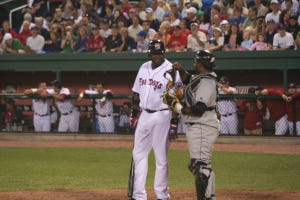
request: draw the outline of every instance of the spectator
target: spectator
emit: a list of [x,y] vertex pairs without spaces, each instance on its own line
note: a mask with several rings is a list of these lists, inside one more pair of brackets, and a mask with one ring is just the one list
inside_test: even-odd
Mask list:
[[105,52],[119,52],[121,49],[122,41],[122,37],[120,33],[119,32],[117,25],[113,25],[111,28],[112,34],[106,38],[104,46],[102,51]]
[[100,21],[100,35],[101,35],[106,38],[110,35],[111,35],[111,29],[109,28],[109,24],[107,20],[105,19],[104,19]]
[[[262,131],[263,121],[264,111],[259,109],[258,110],[257,104],[255,99],[246,99],[242,104],[239,110],[241,112],[244,114],[244,123],[243,121],[244,133],[246,135],[262,135]],[[255,94],[255,89],[254,87],[250,87],[248,90],[248,94]]]
[[210,17],[205,13],[204,13],[200,16],[202,17],[199,17],[200,24],[199,25],[199,30],[203,32],[207,35],[208,35],[208,33],[210,26]]
[[[220,134],[222,134],[237,135],[238,131],[238,125],[237,108],[236,101],[233,99],[228,98],[230,99],[222,99],[217,102],[217,109],[219,113],[220,117]],[[231,87],[229,84],[229,80],[226,76],[222,76],[218,84],[218,90],[219,94],[237,94],[237,91],[235,87]]]
[[58,32],[54,31],[51,31],[50,34],[50,40],[46,40],[45,43],[44,48],[43,46],[43,51],[46,53],[60,53],[62,49],[61,48],[61,36]]
[[145,11],[146,13],[146,19],[149,23],[150,28],[155,29],[153,30],[158,31],[160,24],[159,20],[155,17],[153,13],[153,9],[149,7],[148,8],[147,7]]
[[86,52],[88,51],[87,46],[88,36],[87,27],[83,26],[80,26],[78,30],[78,38],[75,43],[73,50],[73,52],[78,53],[82,52]]
[[272,20],[271,20],[267,22],[266,28],[264,33],[266,40],[267,45],[268,43],[268,48],[271,49],[273,49],[273,43],[274,35],[277,33],[276,26],[275,22]]
[[114,132],[115,125],[114,122],[113,110],[112,95],[112,91],[109,89],[104,89],[103,83],[99,82],[96,85],[96,89],[94,90],[85,90],[80,93],[78,100],[79,101],[83,98],[84,94],[97,94],[102,95],[104,96],[100,98],[102,99],[96,99],[96,103],[95,108],[97,112],[97,117],[96,115],[98,127],[96,127],[96,132],[106,133],[110,133]]
[[248,26],[254,27],[254,21],[256,21],[257,17],[257,8],[254,6],[253,6],[249,8],[248,11],[248,15],[245,19],[242,26],[242,30],[243,30],[248,27],[250,27]]
[[13,99],[6,99],[5,104],[5,110],[3,114],[3,118],[2,120],[3,124],[2,125],[2,129],[6,131],[18,131],[18,127],[22,127],[23,124],[24,126],[24,117],[22,111],[16,107],[15,102]]
[[167,3],[167,0],[158,0],[158,6],[163,9],[165,13],[170,12],[171,9],[168,1]]
[[136,15],[135,14],[132,18],[132,26],[131,24],[128,28],[129,36],[133,37],[135,40],[136,42],[137,40],[137,33],[138,33],[143,30],[143,28],[139,23],[140,20],[138,16]]
[[197,23],[197,25],[199,21],[198,20],[197,13],[197,9],[195,7],[191,6],[190,8],[185,11],[187,11],[187,15],[184,19],[186,20],[186,26],[189,30],[190,28],[192,23]]
[[17,38],[18,36],[18,35],[10,26],[10,24],[8,20],[4,20],[2,23],[2,30],[0,32],[0,41],[1,41],[6,33],[10,33],[11,34],[13,38]]
[[242,26],[245,20],[245,17],[243,15],[243,7],[235,7],[233,11],[233,15],[230,19],[229,22],[232,23],[236,23],[240,26],[238,27],[242,27]]
[[45,41],[44,37],[39,34],[40,29],[36,26],[31,28],[31,36],[27,38],[26,44],[30,53],[31,52],[38,54],[44,53],[43,51],[43,47],[45,43]]
[[124,52],[128,51],[130,52],[134,49],[136,49],[136,43],[133,37],[129,36],[128,31],[128,29],[126,27],[122,27],[120,33],[121,31],[122,43],[120,47],[119,51]]
[[[112,23],[113,24],[119,24],[120,21],[124,22],[125,26],[127,26],[127,20],[124,16],[121,10],[117,9],[115,9],[113,14]],[[120,26],[119,29],[121,28]]]
[[212,18],[211,25],[208,30],[208,36],[209,38],[213,37],[213,31],[215,27],[217,27],[221,28],[221,17],[220,19],[219,15],[214,15]]
[[242,34],[239,30],[239,26],[238,25],[234,23],[235,24],[230,24],[230,28],[228,34],[229,35],[225,35],[224,40],[224,50],[227,51],[234,51],[238,49],[239,49],[240,46],[243,38],[242,39]]
[[291,34],[287,32],[286,31],[284,26],[280,26],[278,33],[275,34],[273,40],[273,50],[294,50],[295,48],[295,42],[293,38],[292,34]]
[[158,0],[151,0],[151,7],[153,11],[153,14],[155,17],[159,22],[160,24],[163,20],[163,18],[165,14],[164,8],[163,10],[162,8],[158,6]]
[[187,36],[183,33],[181,28],[180,26],[176,26],[175,28],[174,26],[173,34],[171,36],[170,40],[170,44],[168,48],[168,51],[183,52],[185,49],[187,45]]
[[42,96],[49,96],[55,99],[55,103],[57,108],[60,113],[60,118],[58,128],[58,132],[78,132],[79,126],[79,118],[80,114],[76,109],[71,99],[68,99],[67,96],[70,95],[70,91],[68,88],[64,87],[60,81],[55,80],[51,82],[52,86],[52,89],[48,90],[46,93],[41,95]]
[[31,36],[31,31],[29,27],[30,23],[31,22],[25,21],[23,21],[23,28],[22,33],[21,31],[18,35],[19,40],[21,41],[23,45],[26,45],[27,38]]
[[94,27],[92,30],[92,34],[89,38],[87,42],[87,47],[88,51],[94,52],[95,53],[102,52],[102,50],[104,46],[105,42],[105,38],[104,37],[100,35],[99,30],[97,27]]
[[148,20],[146,18],[146,12],[144,10],[145,4],[146,3],[141,1],[137,3],[136,2],[135,7],[137,14],[142,21]]
[[141,31],[137,34],[137,52],[147,52],[149,43],[149,41],[146,37],[147,34],[146,31],[143,30]]
[[215,26],[214,31],[213,37],[208,40],[205,46],[205,50],[206,49],[210,51],[215,51],[222,50],[222,49],[224,45],[224,37],[222,36],[222,32],[220,28]]
[[63,37],[61,43],[61,49],[62,49],[61,53],[73,53],[73,49],[77,40],[77,36],[75,35],[74,35],[72,26],[67,26],[66,29],[66,33]]
[[229,20],[222,20],[220,24],[222,33],[222,36],[224,36],[228,35],[230,29],[230,25],[228,21]]
[[[184,19],[180,20],[180,21],[179,25],[182,31],[182,33],[186,35],[187,37],[190,33],[191,35],[191,30],[187,28],[187,24],[185,19]],[[173,27],[171,27],[172,31],[171,33],[173,33],[173,29],[176,29],[177,26]]]
[[145,20],[142,24],[143,30],[147,32],[147,38],[149,41],[152,40],[154,35],[155,35],[156,31],[152,28],[150,28],[150,21]]
[[40,34],[43,36],[45,40],[49,40],[50,38],[50,32],[46,29],[48,28],[43,27],[45,26],[44,23],[44,19],[41,17],[35,17],[34,22],[35,20],[35,26],[37,26],[40,30]]
[[[263,100],[259,99],[257,101],[257,105],[258,109],[268,109],[270,114],[270,118],[275,124],[275,135],[284,135],[287,133],[288,127],[288,123],[286,111],[286,106],[285,102],[281,99],[267,99]],[[281,97],[284,95],[284,91],[281,89],[274,89],[270,88],[264,89],[260,87],[257,87],[255,93],[258,95],[275,95]]]
[[128,102],[124,102],[122,106],[122,108],[120,114],[120,119],[118,125],[118,131],[125,132],[129,132],[133,131],[131,129],[131,104]]
[[64,19],[62,15],[63,13],[61,8],[59,7],[58,6],[55,10],[52,21],[51,20],[51,24],[58,23],[58,24],[62,23]]
[[299,10],[299,2],[295,0],[283,0],[285,1],[280,1],[282,2],[281,5],[281,10],[283,10],[287,9],[290,15],[292,16],[296,16],[298,14]]
[[[35,25],[32,21],[32,15],[31,14],[27,12],[28,13],[25,13],[23,18],[25,19],[22,21],[26,21],[30,22],[30,29],[34,27]],[[19,33],[22,32],[23,28],[23,23],[19,30]]]
[[14,39],[10,33],[6,33],[3,38],[2,44],[1,42],[0,44],[0,48],[3,49],[4,53],[11,54],[24,54],[25,52],[23,44],[21,43],[19,39],[15,38]]
[[272,12],[268,13],[265,17],[265,22],[267,22],[271,20],[272,20],[277,24],[279,24],[279,17],[281,12],[280,9],[280,2],[279,4],[278,0],[271,0],[271,2],[270,7]]
[[286,29],[289,23],[290,13],[286,10],[282,10],[279,16],[279,23],[280,25],[285,27]]
[[161,40],[164,44],[165,46],[169,46],[171,35],[170,33],[169,35],[170,26],[170,22],[166,21],[163,21],[161,24],[158,32],[154,34],[153,39],[157,40]]
[[245,30],[243,33],[243,41],[241,43],[240,50],[243,51],[249,51],[252,44],[254,44],[253,40],[250,38],[250,31]]
[[207,41],[207,37],[206,37],[205,33],[204,33],[198,29],[198,24],[196,23],[192,23],[190,28],[192,33],[187,37],[187,50],[190,51],[194,51],[203,50]]
[[170,15],[170,24],[171,22],[170,26],[173,27],[179,25],[180,21],[180,19],[178,17],[178,12],[171,12]]
[[[254,7],[255,6],[257,10],[257,17],[265,17],[269,10],[268,9],[268,8],[263,5],[262,0],[254,0],[254,5],[255,3]],[[266,22],[268,22],[267,19]]]
[[300,50],[300,33],[299,31],[295,40],[295,44],[298,50]]
[[[286,105],[288,120],[289,130],[289,134],[292,135],[295,133],[299,136],[300,134],[300,100],[299,98],[300,94],[299,90],[297,93],[297,88],[295,83],[290,83],[288,86],[287,90],[285,95],[283,95],[283,99],[286,101]],[[296,129],[296,131],[294,131],[294,126]],[[295,123],[295,127],[294,125]]]
[[121,4],[122,2],[122,11],[126,13],[128,16],[129,14],[131,9],[134,8],[132,4],[132,3],[127,0],[122,0]]
[[266,43],[264,34],[263,33],[259,33],[258,32],[256,42],[254,44],[253,43],[249,49],[251,51],[255,51],[253,50],[259,51],[266,50],[270,50],[267,43]]
[[297,20],[296,16],[290,16],[287,28],[286,27],[286,31],[292,34],[294,39],[298,38],[297,37],[298,32],[300,31],[300,27],[297,21]]

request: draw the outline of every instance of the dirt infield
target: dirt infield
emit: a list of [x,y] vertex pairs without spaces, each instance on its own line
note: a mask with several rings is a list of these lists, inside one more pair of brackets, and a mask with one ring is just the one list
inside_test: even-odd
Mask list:
[[[0,192],[0,200],[127,200],[126,189],[112,189],[108,190],[100,189],[83,189],[81,190],[56,190],[34,191],[30,190],[26,191],[10,191],[6,192],[4,191]],[[0,138],[0,147],[125,147],[132,147],[132,140],[90,140],[86,141],[80,140],[38,140],[31,139],[21,140],[11,140]],[[245,143],[239,144],[239,142],[225,143],[220,143],[215,144],[214,151],[247,152],[271,153],[300,155],[300,143],[290,144],[283,144],[281,141],[270,144],[266,143],[264,144],[257,142]],[[218,200],[283,200],[281,199],[290,200],[296,200],[300,199],[300,192],[272,191],[256,191],[244,190],[240,191],[234,190],[218,190],[217,193]],[[171,187],[170,192],[172,199],[177,200],[195,200],[195,193],[193,189],[172,189]],[[172,142],[170,148],[173,149],[187,149],[187,143],[183,140],[180,141]],[[149,200],[154,200],[155,196],[154,191],[148,191]]]

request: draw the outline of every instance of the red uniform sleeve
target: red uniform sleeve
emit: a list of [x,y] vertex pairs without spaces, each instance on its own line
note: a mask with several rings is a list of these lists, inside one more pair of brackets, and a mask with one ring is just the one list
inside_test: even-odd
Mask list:
[[272,95],[277,95],[281,96],[285,93],[284,90],[276,89],[269,88],[268,90],[267,88],[268,93]]

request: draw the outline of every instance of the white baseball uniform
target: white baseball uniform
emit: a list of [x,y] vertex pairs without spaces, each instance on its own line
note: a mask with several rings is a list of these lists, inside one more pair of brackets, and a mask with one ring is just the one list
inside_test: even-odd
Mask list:
[[[50,132],[51,128],[50,113],[50,99],[34,99],[32,100],[33,112],[34,112],[33,119],[33,123],[35,132]],[[37,88],[33,88],[32,90],[37,90]],[[51,90],[47,89],[48,92]]]
[[[217,109],[220,114],[220,134],[225,134],[236,135],[238,132],[238,122],[237,111],[237,107],[236,103],[234,99],[226,99],[222,100],[219,100],[217,103]],[[237,92],[236,88],[232,87],[229,87],[229,89],[233,91],[233,94],[237,94]],[[225,92],[220,89],[218,89],[219,94],[225,94]]]
[[[113,112],[113,104],[111,100],[105,97],[101,98],[103,99],[96,99],[96,103],[95,108],[97,112],[97,116],[96,117],[98,121],[98,126],[99,126],[97,130],[102,133],[113,133],[115,129],[115,126]],[[87,94],[99,94],[97,91],[93,90],[85,90],[84,93]],[[103,93],[104,95],[112,91],[108,90],[104,90]],[[103,104],[105,105],[101,105],[101,102],[105,103]]]
[[[55,101],[57,108],[60,113],[60,119],[58,128],[58,132],[68,132],[66,131],[74,132],[78,132],[79,126],[79,120],[80,114],[76,109],[71,99],[58,100],[56,99]],[[60,90],[60,94],[66,95],[66,96],[71,94],[68,88],[63,88]],[[55,91],[53,89],[48,92],[48,93],[53,94],[55,94]]]
[[[168,186],[168,164],[167,153],[169,145],[168,137],[168,133],[172,112],[168,109],[167,105],[162,102],[162,96],[166,88],[168,81],[164,76],[164,73],[168,70],[172,69],[172,64],[167,59],[158,67],[156,69],[152,69],[152,61],[149,61],[143,64],[140,68],[132,88],[133,92],[138,93],[140,98],[140,103],[139,105],[142,110],[136,129],[135,134],[133,154],[133,158],[135,166],[133,198],[137,200],[147,200],[147,194],[145,189],[145,185],[148,168],[148,155],[153,147],[155,157],[156,165],[154,184],[154,189],[158,199],[169,199]],[[179,79],[179,75],[178,73],[176,83],[182,83]]]

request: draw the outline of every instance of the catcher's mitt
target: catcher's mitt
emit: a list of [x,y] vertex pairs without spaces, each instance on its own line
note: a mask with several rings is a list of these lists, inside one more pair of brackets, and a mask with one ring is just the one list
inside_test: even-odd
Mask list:
[[169,109],[178,113],[178,108],[177,110],[178,105],[181,105],[179,100],[173,93],[165,91],[163,94],[163,102],[168,105]]

